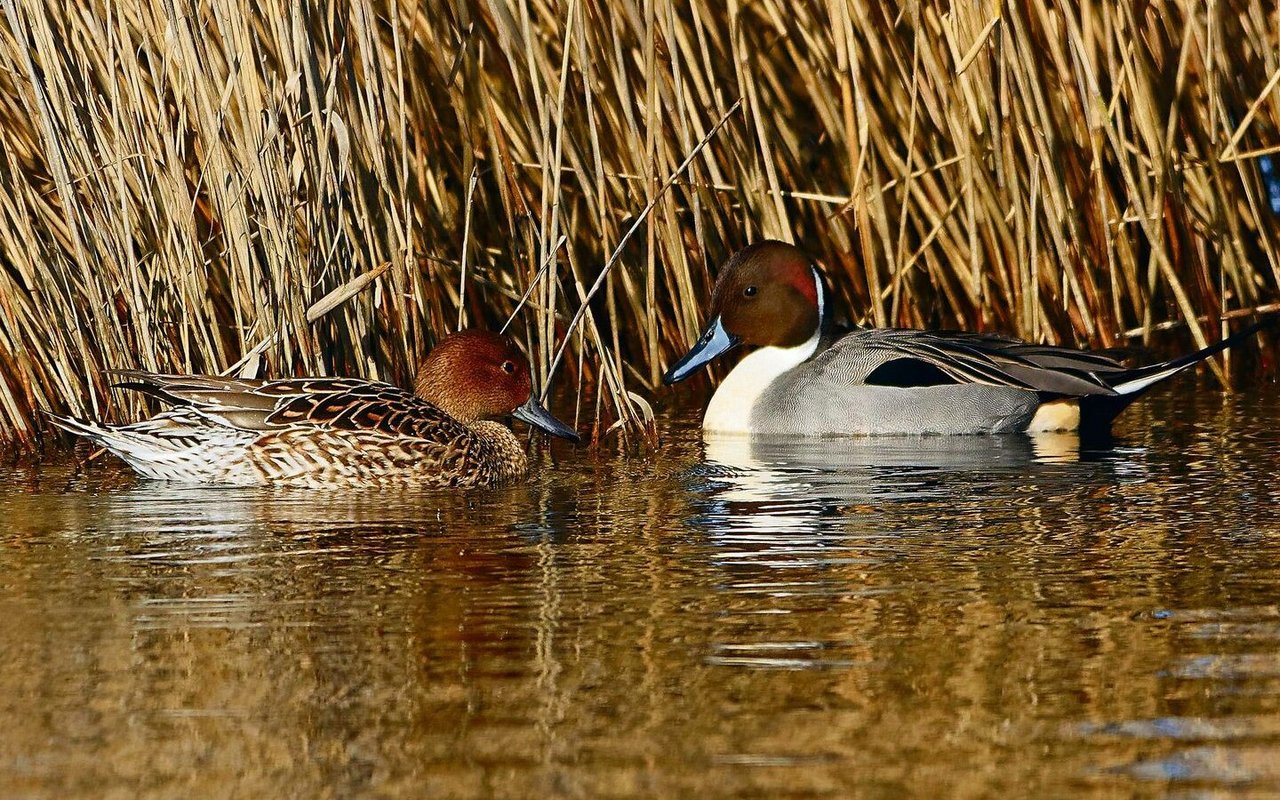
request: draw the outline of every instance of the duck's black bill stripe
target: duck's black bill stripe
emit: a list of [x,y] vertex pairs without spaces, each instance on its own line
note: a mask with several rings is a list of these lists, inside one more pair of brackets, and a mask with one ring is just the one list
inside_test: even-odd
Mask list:
[[669,385],[683,380],[718,356],[726,352],[741,342],[740,338],[729,334],[724,328],[719,316],[711,320],[697,342],[684,357],[674,364],[664,376],[664,383]]

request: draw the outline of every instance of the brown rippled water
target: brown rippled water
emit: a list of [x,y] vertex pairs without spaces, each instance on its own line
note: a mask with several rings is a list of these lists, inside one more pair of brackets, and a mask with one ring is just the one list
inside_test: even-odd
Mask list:
[[820,443],[800,447],[703,444],[691,422],[669,423],[662,447],[645,457],[595,458],[556,446],[529,485],[498,491],[377,495],[208,489],[147,482],[104,460],[82,470],[65,463],[0,471],[0,797],[723,797],[1270,795],[1280,792],[1280,435],[1274,387],[1263,385],[1229,398],[1186,380],[1129,411],[1111,448],[1081,450],[1071,441],[1013,437]]

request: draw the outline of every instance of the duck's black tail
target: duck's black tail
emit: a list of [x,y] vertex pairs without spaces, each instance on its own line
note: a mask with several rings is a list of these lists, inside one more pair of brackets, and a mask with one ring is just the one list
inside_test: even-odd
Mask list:
[[1253,336],[1261,330],[1273,325],[1280,316],[1272,314],[1265,317],[1244,329],[1198,351],[1172,360],[1106,375],[1107,382],[1116,393],[1115,395],[1097,395],[1081,398],[1081,426],[1097,431],[1105,431],[1115,417],[1153,386]]

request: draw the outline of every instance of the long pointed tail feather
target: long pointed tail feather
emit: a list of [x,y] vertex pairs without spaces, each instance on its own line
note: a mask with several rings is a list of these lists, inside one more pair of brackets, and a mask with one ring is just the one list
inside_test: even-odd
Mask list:
[[1251,337],[1264,328],[1274,324],[1276,317],[1269,316],[1199,351],[1165,362],[1135,369],[1118,375],[1119,380],[1110,385],[1119,394],[1125,396],[1136,396],[1157,383],[1187,368],[1203,361]]
[[1108,432],[1112,420],[1154,385],[1253,336],[1261,330],[1274,324],[1278,316],[1271,315],[1199,351],[1168,361],[1118,373],[1107,377],[1115,395],[1085,397],[1080,399],[1081,417],[1080,424],[1082,433],[1098,434]]
[[106,432],[104,428],[90,421],[68,416],[59,415],[48,411],[44,411],[45,416],[56,426],[71,433],[88,438],[101,445],[105,445],[101,437]]

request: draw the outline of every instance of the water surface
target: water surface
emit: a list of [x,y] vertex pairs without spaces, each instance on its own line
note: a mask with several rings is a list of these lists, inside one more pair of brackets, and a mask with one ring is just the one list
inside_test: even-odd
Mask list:
[[690,422],[670,422],[656,451],[623,459],[553,447],[528,485],[495,491],[358,494],[196,488],[143,481],[105,458],[83,469],[70,462],[0,470],[0,797],[414,796],[419,797],[701,797],[992,796],[1273,795],[1280,792],[1280,432],[1280,405],[1269,386],[1225,398],[1186,379],[1129,411],[1110,447],[1024,437],[706,445]]

